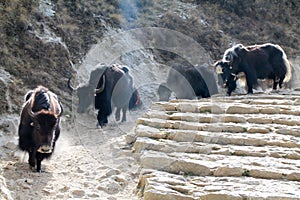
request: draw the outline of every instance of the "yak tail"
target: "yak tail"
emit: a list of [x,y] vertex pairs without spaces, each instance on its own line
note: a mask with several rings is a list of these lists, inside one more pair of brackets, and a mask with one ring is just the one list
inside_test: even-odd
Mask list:
[[292,75],[292,66],[288,59],[287,58],[287,57],[284,52],[283,57],[283,63],[287,70],[286,75],[283,81],[285,83],[289,83],[291,81]]

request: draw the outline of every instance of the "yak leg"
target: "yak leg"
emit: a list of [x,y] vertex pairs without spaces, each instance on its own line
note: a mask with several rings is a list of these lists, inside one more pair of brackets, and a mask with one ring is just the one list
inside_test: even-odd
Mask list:
[[102,127],[106,125],[108,122],[107,116],[104,115],[106,114],[103,114],[99,109],[97,117],[98,123],[98,125]]
[[120,120],[120,116],[121,108],[117,108],[115,114],[115,118],[117,122]]
[[37,159],[37,170],[35,171],[40,172],[41,172],[41,162],[42,160],[41,159]]
[[248,86],[248,94],[253,94],[253,89],[252,85],[248,85],[247,88]]
[[28,161],[31,168],[34,168],[35,166],[35,155],[34,151],[30,150],[29,153],[29,160]]
[[123,116],[122,114],[122,122],[125,122],[126,120],[126,113],[127,109],[128,108],[124,107],[122,109]]
[[279,81],[279,88],[282,88],[282,86],[284,78],[280,78]]
[[[277,88],[278,83],[281,81],[275,77],[274,79],[273,77],[273,90],[276,90]],[[281,87],[282,81],[280,85],[279,83],[280,89]]]
[[44,155],[38,152],[36,155],[37,164],[37,168],[36,171],[38,172],[42,172],[41,167],[41,163],[44,158]]
[[249,82],[251,81],[246,78],[247,84],[247,93],[249,94],[253,94],[253,83],[251,82]]

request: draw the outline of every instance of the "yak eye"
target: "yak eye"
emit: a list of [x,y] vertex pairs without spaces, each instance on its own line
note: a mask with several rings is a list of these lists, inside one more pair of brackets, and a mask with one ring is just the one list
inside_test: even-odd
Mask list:
[[231,60],[231,55],[229,53],[226,57],[226,60],[229,61]]

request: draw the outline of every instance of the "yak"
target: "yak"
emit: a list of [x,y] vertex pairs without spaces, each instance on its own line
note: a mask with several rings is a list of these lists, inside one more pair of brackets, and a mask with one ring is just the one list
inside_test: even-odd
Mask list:
[[[72,77],[69,78],[67,84],[69,88],[72,92],[76,92],[79,102],[78,101],[77,112],[80,113],[87,113],[89,110],[94,104],[94,89],[96,88],[99,78],[99,74],[101,74],[103,73],[103,69],[101,68],[96,68],[95,70],[91,72],[90,78],[88,84],[78,87],[76,87],[72,86],[71,81],[71,79]],[[101,63],[100,67],[102,65]]]
[[[218,91],[216,83],[215,78],[211,72],[207,69],[203,67],[199,69],[197,69],[190,64],[175,63],[171,65],[167,78],[166,82],[160,84],[157,91],[159,96],[159,101],[168,101],[173,91],[175,94],[176,98],[181,99],[209,98],[212,94],[216,94]],[[202,76],[201,75],[205,76],[206,82]],[[206,80],[208,83],[207,85]]]
[[98,127],[104,127],[108,122],[108,117],[112,112],[113,108],[116,108],[115,117],[118,122],[120,119],[121,111],[122,109],[122,117],[121,121],[124,122],[126,121],[126,115],[127,109],[131,110],[132,109],[141,107],[142,105],[138,90],[134,87],[133,78],[129,73],[129,69],[125,66],[115,64],[110,66],[106,67],[98,82],[97,86],[95,90],[95,109],[98,109],[97,119],[98,121]]
[[226,88],[227,88],[227,91],[226,93],[229,97],[233,91],[237,88],[236,79],[239,77],[237,76],[233,76],[230,71],[230,66],[228,62],[223,62],[222,60],[218,60],[214,65],[216,71],[218,75],[218,84],[223,87]]
[[33,90],[31,90],[26,93],[20,117],[20,121],[18,131],[19,141],[18,145],[20,149],[29,153],[29,159],[28,161],[31,168],[36,168],[36,172],[41,172],[41,164],[42,160],[46,158],[50,158],[54,150],[56,141],[59,137],[60,133],[60,118],[63,113],[63,107],[58,99],[57,95],[52,92],[47,88],[43,86],[39,86]]
[[243,44],[238,44],[226,50],[223,56],[222,62],[227,67],[222,73],[224,73],[223,78],[227,80],[232,80],[228,86],[228,94],[230,95],[234,83],[237,79],[239,73],[243,72],[245,75],[247,86],[247,90],[248,94],[253,92],[253,88],[257,86],[258,79],[269,79],[273,80],[273,90],[276,90],[278,86],[282,89],[283,83],[288,83],[291,79],[291,75],[292,69],[290,64],[285,53],[279,45],[268,43],[265,44],[248,46],[241,45]]

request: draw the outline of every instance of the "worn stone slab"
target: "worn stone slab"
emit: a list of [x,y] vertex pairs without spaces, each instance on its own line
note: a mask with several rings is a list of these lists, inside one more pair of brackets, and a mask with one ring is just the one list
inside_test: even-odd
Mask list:
[[290,127],[277,129],[275,132],[279,134],[290,135],[291,135],[295,136],[300,137],[300,125],[299,127],[295,127],[291,128]]
[[150,110],[152,111],[149,111],[145,113],[144,113],[142,117],[147,118],[153,118],[166,119],[164,120],[170,119],[170,114],[166,113],[168,112],[162,111],[156,111]]
[[215,104],[211,104],[213,105],[203,105],[199,106],[199,112],[202,113],[207,113],[220,114],[225,113],[225,109],[222,107]]
[[[292,177],[296,180],[299,179],[298,167],[297,164],[299,161],[290,160],[281,158],[263,157],[243,157],[219,155],[212,154],[208,155],[202,154],[193,154],[173,152],[174,153],[164,153],[156,151],[147,151],[142,153],[140,160],[141,165],[143,168],[154,169],[178,174],[180,173],[201,176],[213,175],[217,176],[247,176],[256,178],[273,179],[287,179],[287,176]],[[232,172],[235,168],[236,173]]]
[[297,148],[290,148],[270,146],[256,147],[258,146],[242,146],[230,145],[210,144],[202,142],[195,142],[193,137],[185,139],[184,142],[175,141],[166,139],[152,139],[148,137],[138,137],[134,144],[133,149],[135,153],[140,153],[145,150],[151,150],[163,152],[167,153],[176,152],[194,153],[209,154],[231,155],[242,156],[267,157],[286,158],[296,160],[300,160],[300,150]]
[[241,105],[233,105],[229,106],[226,110],[226,113],[229,114],[257,114],[259,113],[259,109],[255,107],[251,106]]
[[179,175],[153,170],[142,170],[140,181],[138,187],[139,191],[146,191],[150,193],[143,197],[150,200],[165,199],[191,199],[195,200],[210,199],[215,200],[247,199],[251,199],[258,200],[262,199],[271,200],[275,199],[278,200],[294,200],[299,199],[300,191],[296,189],[300,187],[300,182],[280,180],[263,179],[248,177],[218,177],[208,176],[204,177],[190,176],[183,177]]
[[160,131],[162,130],[149,126],[146,126],[142,124],[138,124],[136,127],[135,131],[136,135],[135,137],[143,137],[156,138],[158,139],[163,138],[167,138],[168,133],[164,131]]

